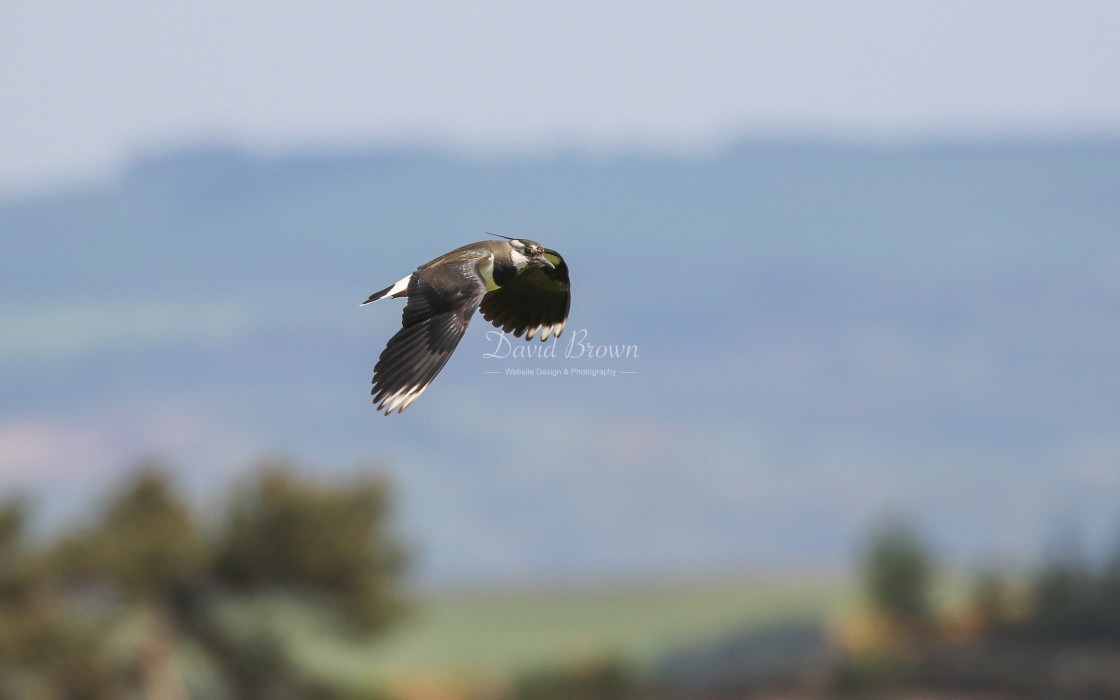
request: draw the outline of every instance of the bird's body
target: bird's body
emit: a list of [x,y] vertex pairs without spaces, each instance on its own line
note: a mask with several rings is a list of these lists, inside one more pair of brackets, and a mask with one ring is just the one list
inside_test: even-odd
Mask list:
[[476,309],[481,308],[485,318],[504,331],[531,340],[539,334],[541,340],[560,335],[566,323],[570,302],[568,269],[561,255],[523,238],[479,242],[458,248],[418,267],[415,272],[369,297],[362,305],[385,298],[407,296],[400,329],[388,343],[375,366],[372,393],[378,410],[402,412],[425,390],[447,361],[462,337]]

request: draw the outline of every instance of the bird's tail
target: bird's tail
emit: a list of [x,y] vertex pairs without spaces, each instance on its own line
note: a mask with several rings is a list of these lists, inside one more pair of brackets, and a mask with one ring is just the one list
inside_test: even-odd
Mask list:
[[397,297],[406,296],[408,292],[408,288],[412,275],[410,274],[392,285],[371,295],[368,299],[359,305],[365,305],[387,297]]

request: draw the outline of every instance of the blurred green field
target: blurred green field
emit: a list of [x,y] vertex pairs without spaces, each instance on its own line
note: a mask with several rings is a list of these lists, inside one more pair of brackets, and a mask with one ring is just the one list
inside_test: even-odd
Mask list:
[[419,680],[443,679],[461,682],[500,682],[530,671],[609,659],[639,670],[662,654],[754,627],[760,628],[784,621],[829,620],[852,609],[858,598],[857,584],[848,576],[823,575],[591,586],[568,589],[521,589],[437,595],[416,599],[410,613],[383,637],[372,642],[346,644],[317,633],[314,619],[299,620],[299,612],[290,609],[282,613],[292,619],[276,621],[299,631],[293,635],[293,650],[314,672],[358,686],[410,684]]

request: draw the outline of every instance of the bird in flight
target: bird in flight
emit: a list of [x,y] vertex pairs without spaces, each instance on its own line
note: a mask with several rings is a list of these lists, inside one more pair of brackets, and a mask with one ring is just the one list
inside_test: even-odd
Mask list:
[[560,254],[529,240],[499,236],[506,240],[488,240],[462,246],[418,267],[416,271],[383,290],[372,294],[362,305],[389,297],[407,297],[401,328],[389,341],[374,368],[372,395],[378,411],[401,413],[424,392],[446,363],[460,341],[476,309],[481,308],[484,318],[503,330],[530,341],[539,334],[541,342],[563,333],[570,305],[570,286],[567,266]]

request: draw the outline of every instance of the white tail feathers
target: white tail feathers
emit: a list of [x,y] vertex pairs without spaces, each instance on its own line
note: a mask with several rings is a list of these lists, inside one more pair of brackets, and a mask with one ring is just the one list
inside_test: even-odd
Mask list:
[[410,274],[389,287],[373,294],[365,301],[359,305],[365,305],[387,297],[398,297],[407,295],[408,288],[412,275]]

